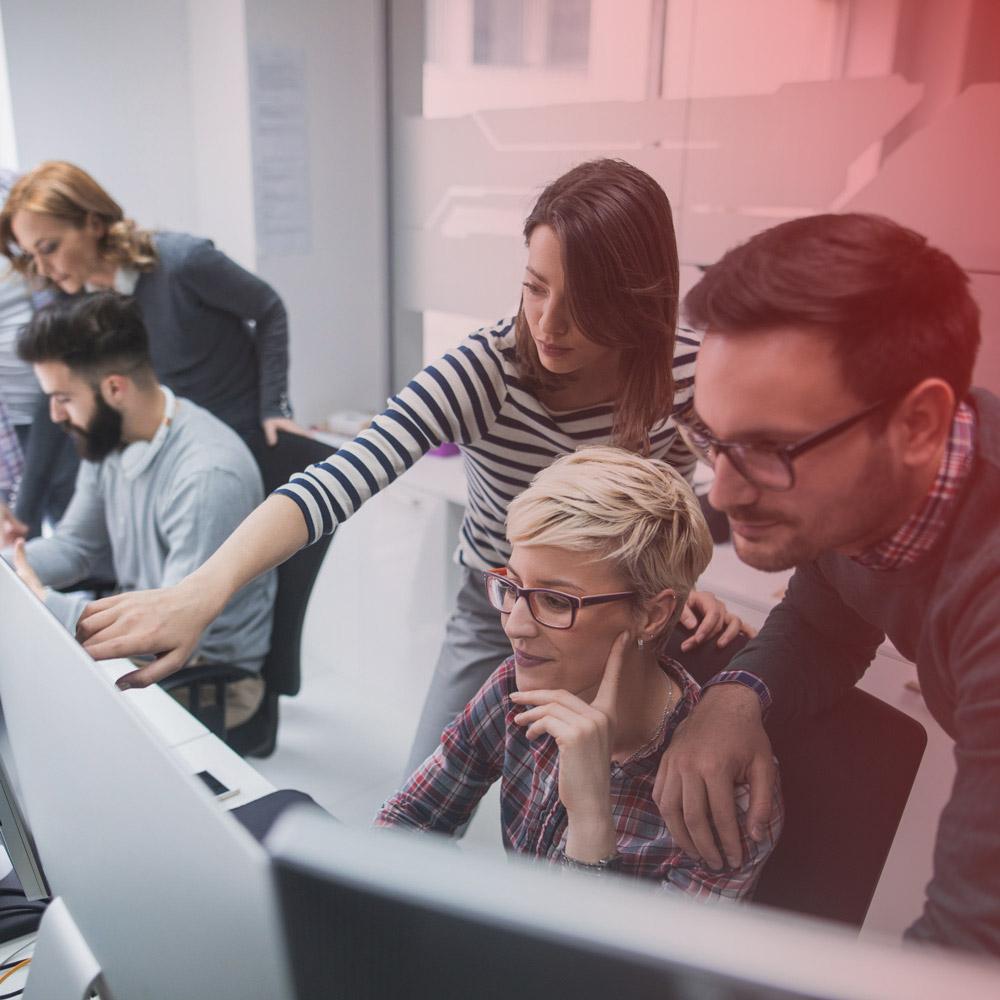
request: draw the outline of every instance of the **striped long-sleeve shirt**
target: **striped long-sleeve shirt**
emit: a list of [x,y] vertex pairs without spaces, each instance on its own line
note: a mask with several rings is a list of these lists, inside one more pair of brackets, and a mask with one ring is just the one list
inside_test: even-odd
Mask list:
[[[513,718],[526,708],[509,700],[517,685],[512,657],[498,668],[463,712],[443,733],[441,745],[382,807],[373,825],[452,834],[467,822],[487,789],[499,779],[504,846],[508,851],[555,863],[563,861],[569,820],[558,794],[559,745],[548,734],[531,741]],[[751,839],[746,829],[749,786],[736,786],[736,804],[742,844],[741,866],[716,872],[684,853],[672,838],[653,799],[653,788],[660,759],[678,725],[691,712],[698,695],[698,684],[675,662],[663,657],[660,665],[684,690],[676,707],[666,709],[658,731],[646,745],[622,762],[610,762],[611,807],[624,876],[657,881],[664,890],[707,901],[737,901],[751,896],[763,865],[777,841],[783,822],[783,803],[776,787],[771,819],[760,844]]]
[[[427,451],[447,441],[460,446],[468,485],[468,502],[460,536],[457,561],[475,569],[490,569],[505,563],[511,551],[504,530],[508,505],[538,473],[560,456],[584,446],[610,444],[613,416],[611,403],[568,412],[552,412],[522,386],[514,358],[515,335],[513,318],[472,334],[460,345],[420,372],[361,433],[329,459],[310,467],[277,492],[294,499],[304,514],[311,542],[348,518],[363,502],[397,478]],[[650,432],[651,456],[665,461],[690,478],[696,462],[677,433],[672,420],[667,418]],[[680,410],[691,397],[698,341],[693,334],[678,332],[674,359],[675,409]]]

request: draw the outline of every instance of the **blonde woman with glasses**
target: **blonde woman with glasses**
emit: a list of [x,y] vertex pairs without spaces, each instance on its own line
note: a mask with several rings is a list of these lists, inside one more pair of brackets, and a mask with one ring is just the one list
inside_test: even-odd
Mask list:
[[[541,473],[510,505],[507,532],[512,551],[506,566],[483,575],[489,600],[499,613],[513,651],[444,733],[441,744],[380,811],[375,824],[452,834],[462,829],[488,787],[500,780],[504,845],[509,850],[595,876],[610,872],[657,881],[666,890],[701,899],[733,901],[748,898],[781,829],[783,809],[776,790],[771,822],[758,843],[741,826],[742,856],[737,866],[716,871],[684,854],[668,832],[652,795],[660,756],[698,698],[698,684],[662,650],[682,612],[685,599],[711,557],[712,541],[697,500],[682,478],[664,463],[600,446],[563,457]],[[748,788],[736,786],[737,814],[745,821]]]

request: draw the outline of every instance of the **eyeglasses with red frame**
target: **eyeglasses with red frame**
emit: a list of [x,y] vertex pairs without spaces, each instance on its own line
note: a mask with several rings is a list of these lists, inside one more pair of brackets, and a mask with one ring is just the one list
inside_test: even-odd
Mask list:
[[556,629],[568,629],[572,627],[581,608],[624,600],[636,595],[634,591],[581,597],[546,588],[522,588],[508,579],[506,567],[483,573],[488,600],[493,607],[505,614],[510,614],[519,598],[524,597],[527,601],[529,610],[535,621],[546,627]]

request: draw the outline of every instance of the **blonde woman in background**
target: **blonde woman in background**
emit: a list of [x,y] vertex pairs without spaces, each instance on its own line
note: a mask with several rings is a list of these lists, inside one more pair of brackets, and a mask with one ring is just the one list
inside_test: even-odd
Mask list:
[[118,204],[84,169],[63,161],[42,163],[14,183],[0,213],[0,250],[10,261],[12,270],[66,295],[109,288],[133,297],[149,333],[153,365],[159,381],[219,417],[249,441],[261,433],[273,444],[277,430],[302,431],[292,421],[288,398],[288,329],[286,309],[274,289],[215,248],[211,241],[182,233],[144,230],[126,216]]

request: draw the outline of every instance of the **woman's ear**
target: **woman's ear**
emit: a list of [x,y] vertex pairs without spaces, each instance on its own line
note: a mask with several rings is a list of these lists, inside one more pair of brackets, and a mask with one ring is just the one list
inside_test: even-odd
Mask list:
[[674,589],[666,588],[648,602],[641,613],[638,627],[641,634],[651,638],[660,635],[666,628],[671,621],[677,607],[679,599]]
[[105,219],[97,213],[92,211],[87,213],[86,219],[84,227],[86,232],[98,239],[103,238],[107,232],[108,227]]

